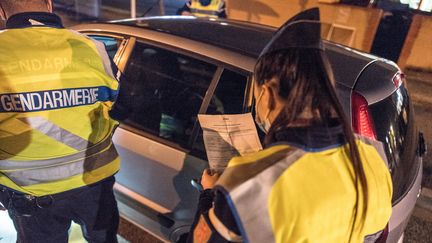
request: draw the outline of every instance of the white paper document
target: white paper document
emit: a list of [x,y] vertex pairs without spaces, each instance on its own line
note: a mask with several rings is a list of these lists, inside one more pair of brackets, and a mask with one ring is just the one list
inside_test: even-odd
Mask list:
[[222,172],[225,168],[232,157],[255,152],[262,150],[262,148],[251,113],[246,114],[224,115],[198,115],[199,122],[203,130],[203,137],[210,168],[211,169],[217,172]]

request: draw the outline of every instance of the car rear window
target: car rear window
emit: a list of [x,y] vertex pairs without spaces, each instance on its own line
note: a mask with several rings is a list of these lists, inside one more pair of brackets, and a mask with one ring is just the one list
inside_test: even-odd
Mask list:
[[399,161],[404,149],[404,144],[406,133],[407,134],[409,109],[407,93],[404,89],[398,89],[390,96],[383,100],[369,106],[369,109],[372,115],[378,140],[387,142],[385,147],[390,166],[390,168],[394,167]]
[[393,198],[394,200],[401,197],[407,187],[412,175],[413,161],[404,153],[411,153],[405,150],[409,147],[407,143],[413,141],[407,141],[412,121],[411,120],[412,116],[408,93],[403,85],[391,95],[384,99],[376,103],[369,106],[369,110],[372,116],[378,140],[383,141],[385,151],[388,159],[390,172],[391,171],[394,184],[394,193]]

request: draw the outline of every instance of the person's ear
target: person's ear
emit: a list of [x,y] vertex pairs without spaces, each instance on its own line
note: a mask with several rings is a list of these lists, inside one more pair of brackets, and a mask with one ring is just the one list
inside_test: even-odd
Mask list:
[[274,91],[272,87],[266,83],[267,84],[262,85],[262,91],[260,92],[263,92],[262,97],[262,101],[264,104],[266,109],[271,110],[273,110],[275,107],[275,99],[276,97]]

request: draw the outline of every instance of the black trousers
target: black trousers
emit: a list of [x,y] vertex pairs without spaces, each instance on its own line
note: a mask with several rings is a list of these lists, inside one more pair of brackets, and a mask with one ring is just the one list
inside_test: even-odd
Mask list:
[[19,193],[13,191],[0,185],[0,200],[7,209],[17,231],[17,243],[68,243],[68,231],[73,221],[81,226],[83,234],[86,240],[91,243],[117,243],[117,232],[119,221],[119,214],[116,201],[113,192],[113,187],[115,180],[113,176],[92,185],[53,195],[37,198]]

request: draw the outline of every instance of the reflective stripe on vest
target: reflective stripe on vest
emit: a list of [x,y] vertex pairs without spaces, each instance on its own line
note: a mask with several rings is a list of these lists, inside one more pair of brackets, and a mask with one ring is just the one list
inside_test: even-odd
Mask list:
[[25,161],[0,160],[0,170],[14,182],[19,186],[29,186],[35,184],[65,179],[69,178],[69,177],[91,171],[101,167],[111,162],[118,157],[118,155],[110,137],[100,143],[94,146],[85,151],[71,155],[53,159]]
[[219,0],[211,0],[211,2],[208,6],[204,6],[198,1],[200,0],[191,0],[190,10],[192,14],[198,17],[217,17],[220,12],[223,5],[223,1]]
[[[286,236],[292,234],[285,231],[276,231],[279,227],[274,222],[283,222],[284,218],[280,218],[282,221],[274,221],[275,218],[284,217],[277,214],[282,213],[282,209],[289,199],[285,198],[284,203],[275,204],[271,199],[280,198],[283,189],[292,186],[299,187],[297,191],[301,191],[302,185],[286,185],[292,181],[278,180],[298,161],[311,161],[307,159],[313,159],[315,163],[320,163],[320,156],[326,156],[316,152],[309,153],[305,151],[285,145],[270,147],[271,154],[258,159],[251,157],[244,161],[238,159],[231,161],[218,181],[215,190],[218,190],[225,194],[227,202],[231,209],[236,220],[237,225],[241,231],[244,242],[264,242],[268,243],[281,242],[288,242]],[[361,136],[356,136],[358,145],[362,158],[368,155],[372,157],[379,163],[384,161],[378,161],[380,156],[386,162],[386,158],[381,143]],[[336,154],[342,158],[346,157],[345,147],[341,147],[335,148]],[[376,170],[380,171],[385,171],[384,164]],[[347,176],[351,182],[353,180],[347,169]],[[302,242],[301,235],[295,235],[299,238],[296,242]],[[276,183],[278,183],[278,191],[274,191]],[[356,236],[360,235],[365,232],[355,232]],[[391,186],[391,179],[388,174],[388,182]],[[303,218],[303,222],[307,222],[308,219]],[[374,227],[381,222],[376,221]],[[391,201],[391,194],[387,200]],[[389,209],[391,212],[391,204],[389,203]],[[345,166],[342,160],[341,166]],[[372,148],[368,145],[372,145],[375,149]],[[318,229],[310,228],[313,231]],[[267,152],[265,150],[258,153]],[[303,174],[308,172],[303,170]],[[376,229],[375,232],[382,229]],[[370,152],[374,154],[366,154]],[[291,229],[295,233],[295,229]],[[322,152],[325,154],[326,150]],[[342,237],[345,235],[341,233]]]
[[214,212],[214,208],[211,208],[208,213],[209,219],[212,225],[216,230],[222,237],[230,242],[243,242],[243,238],[232,231],[227,228],[216,216]]
[[[228,203],[235,207],[234,215],[241,217],[237,220],[237,225],[241,225],[242,236],[245,242],[262,242],[271,243],[275,241],[266,204],[265,203],[274,184],[281,174],[296,161],[305,154],[305,151],[291,148],[285,148],[262,160],[252,163],[226,168],[220,179],[218,181],[217,185],[222,187],[224,191],[226,190],[229,195],[227,198]],[[260,187],[255,186],[254,181],[260,181]]]
[[[28,117],[26,118],[16,118],[19,120],[29,125],[34,129],[56,140],[57,141],[62,143],[79,151],[83,150],[91,146],[92,144],[86,140],[62,128],[42,117]],[[0,160],[0,170],[2,170],[1,164],[3,163]]]
[[118,92],[103,86],[99,86],[97,87],[85,87],[64,89],[46,90],[39,90],[34,92],[4,93],[0,94],[0,113],[7,113],[12,112],[16,113],[44,111],[67,108],[94,104],[98,102],[115,101]]
[[385,163],[388,168],[389,168],[388,160],[382,143],[376,140],[373,140],[364,136],[358,135],[360,134],[355,134],[355,138],[361,141],[366,144],[373,146],[376,150],[382,159]]

